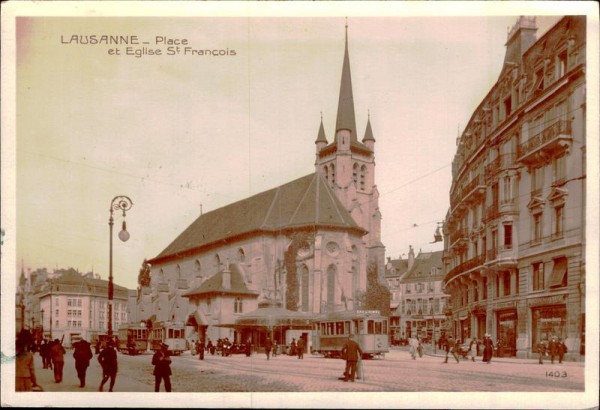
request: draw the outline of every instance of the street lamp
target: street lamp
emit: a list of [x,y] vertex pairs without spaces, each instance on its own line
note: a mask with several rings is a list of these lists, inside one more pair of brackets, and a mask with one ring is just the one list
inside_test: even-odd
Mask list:
[[41,327],[42,339],[45,339],[44,328],[44,310],[42,307],[41,312]]
[[[112,320],[113,322],[113,275],[112,271],[113,253],[113,224],[114,226],[113,212],[121,210],[124,218],[126,215],[126,211],[130,209],[133,203],[129,197],[121,195],[113,198],[110,209],[109,226],[109,272],[108,295],[108,334],[109,338],[112,337],[113,331]],[[126,223],[123,219],[122,229],[117,236],[124,242],[128,240],[130,236],[126,229]]]

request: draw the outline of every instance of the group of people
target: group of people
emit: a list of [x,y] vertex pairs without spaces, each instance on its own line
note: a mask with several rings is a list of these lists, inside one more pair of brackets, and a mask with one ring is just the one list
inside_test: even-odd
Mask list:
[[550,356],[551,362],[553,364],[556,357],[561,365],[564,357],[568,350],[565,344],[562,339],[556,336],[552,336],[549,341],[541,341],[537,343],[536,350],[538,354],[539,360],[539,364],[543,364],[543,360],[544,356]]
[[419,337],[411,337],[408,342],[409,346],[409,351],[411,356],[413,360],[416,360],[417,353],[422,359],[423,355],[423,346]]

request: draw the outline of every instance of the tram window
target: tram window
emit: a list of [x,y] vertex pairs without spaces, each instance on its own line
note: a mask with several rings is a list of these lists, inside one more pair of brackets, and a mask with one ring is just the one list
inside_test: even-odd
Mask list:
[[374,321],[372,320],[368,320],[367,323],[367,333],[369,334],[373,334],[374,332]]
[[359,320],[358,322],[357,329],[357,334],[365,334],[364,326],[364,322],[363,320]]
[[332,322],[328,323],[327,322],[328,331],[328,335],[334,335],[334,323]]
[[375,334],[382,334],[382,323],[380,321],[376,321],[378,322],[375,322]]
[[336,335],[342,335],[343,333],[344,328],[343,327],[343,322],[336,322]]
[[387,334],[388,332],[387,324],[387,320],[383,320],[383,334]]
[[344,334],[349,334],[351,333],[350,328],[350,321],[345,321],[344,324]]

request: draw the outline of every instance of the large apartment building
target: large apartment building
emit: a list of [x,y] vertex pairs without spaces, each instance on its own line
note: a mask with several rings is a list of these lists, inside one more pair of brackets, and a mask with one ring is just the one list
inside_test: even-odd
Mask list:
[[504,355],[525,358],[534,354],[536,344],[555,336],[565,340],[570,360],[579,360],[585,352],[585,241],[586,178],[586,16],[565,16],[538,39],[535,17],[520,17],[508,35],[504,63],[497,81],[474,112],[457,142],[457,149],[453,162],[450,206],[444,226],[445,249],[444,258],[446,291],[452,296],[448,315],[451,319],[451,331],[463,340],[489,333],[504,346]]

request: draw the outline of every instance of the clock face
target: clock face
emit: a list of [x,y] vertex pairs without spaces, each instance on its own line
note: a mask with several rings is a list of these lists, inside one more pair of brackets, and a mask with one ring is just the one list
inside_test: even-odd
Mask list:
[[328,253],[333,256],[337,255],[339,252],[339,245],[335,242],[331,241],[327,243],[326,248]]

